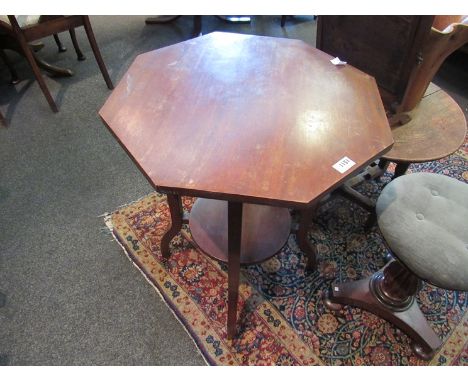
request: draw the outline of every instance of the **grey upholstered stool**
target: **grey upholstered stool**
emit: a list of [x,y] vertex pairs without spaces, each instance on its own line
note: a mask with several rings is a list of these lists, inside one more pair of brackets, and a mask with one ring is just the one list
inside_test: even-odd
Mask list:
[[381,193],[376,206],[378,224],[385,239],[396,258],[388,263],[384,268],[367,279],[342,284],[334,285],[325,300],[327,306],[332,309],[340,309],[342,303],[361,307],[378,315],[397,326],[413,340],[413,349],[420,358],[429,359],[441,344],[440,340],[428,324],[416,302],[415,295],[419,288],[421,279],[444,289],[461,290],[468,290],[468,184],[443,175],[427,173],[416,173],[399,177],[388,184]]

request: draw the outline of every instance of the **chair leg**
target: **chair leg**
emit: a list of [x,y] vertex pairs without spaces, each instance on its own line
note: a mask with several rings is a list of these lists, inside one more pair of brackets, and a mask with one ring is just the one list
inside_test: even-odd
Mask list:
[[413,349],[419,357],[427,360],[431,358],[436,350],[442,344],[439,338],[429,325],[417,304],[415,297],[420,282],[418,278],[403,266],[400,262],[392,260],[382,270],[367,278],[357,281],[333,285],[324,302],[327,307],[333,310],[341,310],[341,304],[356,306],[369,311],[379,316],[398,327],[413,340]]
[[74,46],[75,52],[76,52],[78,61],[82,61],[86,59],[86,58],[83,54],[78,44],[76,37],[75,29],[73,28],[69,30],[69,31],[73,46]]
[[113,84],[110,78],[106,67],[103,60],[99,49],[96,41],[94,35],[90,22],[89,17],[87,16],[83,16],[83,21],[85,30],[98,65],[104,78],[108,88],[111,90],[114,88]]
[[58,48],[58,52],[61,53],[66,51],[67,50],[66,47],[64,47],[60,39],[59,38],[58,34],[53,34],[54,39]]
[[26,42],[25,39],[20,37],[18,40],[25,57],[27,60],[43,93],[53,112],[58,112],[58,108],[49,91],[42,75],[37,64],[30,47]]

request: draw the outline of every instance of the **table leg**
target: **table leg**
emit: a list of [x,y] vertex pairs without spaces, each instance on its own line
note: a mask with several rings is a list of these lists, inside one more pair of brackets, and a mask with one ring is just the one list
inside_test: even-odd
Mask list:
[[228,202],[228,292],[227,335],[228,339],[233,339],[236,333],[237,316],[238,294],[240,274],[240,260],[241,248],[242,226],[242,220],[243,204],[239,202]]
[[318,205],[316,204],[308,208],[300,211],[300,216],[299,229],[297,235],[298,244],[301,250],[306,254],[307,258],[306,271],[312,271],[316,269],[316,250],[315,246],[311,245],[307,237],[308,230],[310,226],[312,219],[316,212]]
[[169,245],[171,241],[175,236],[181,230],[183,221],[183,212],[181,196],[174,194],[167,194],[167,201],[169,206],[171,217],[171,226],[162,238],[160,248],[161,246],[161,252],[164,258],[169,258],[170,254]]

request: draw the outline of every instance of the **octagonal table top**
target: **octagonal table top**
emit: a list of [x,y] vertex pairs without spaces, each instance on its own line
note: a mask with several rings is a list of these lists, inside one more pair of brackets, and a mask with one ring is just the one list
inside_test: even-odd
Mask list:
[[[330,62],[331,56],[298,40],[215,32],[207,35],[139,55],[132,64],[99,112],[103,121],[157,190],[203,197],[284,206],[304,206],[335,188],[350,176],[389,149],[394,142],[374,78],[350,66],[335,66]],[[332,166],[346,157],[356,164],[342,173]]]

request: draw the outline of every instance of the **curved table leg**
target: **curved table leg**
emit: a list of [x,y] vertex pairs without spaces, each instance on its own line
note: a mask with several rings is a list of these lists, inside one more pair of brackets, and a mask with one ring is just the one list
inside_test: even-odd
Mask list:
[[183,213],[181,196],[174,194],[167,194],[167,201],[169,206],[171,217],[171,226],[161,239],[161,245],[160,245],[162,256],[167,259],[169,258],[170,254],[169,245],[171,241],[180,231],[182,227],[183,219]]
[[311,245],[307,237],[308,229],[311,223],[312,219],[316,212],[318,205],[316,204],[308,208],[300,211],[300,216],[299,229],[297,235],[298,244],[300,248],[307,256],[306,271],[312,271],[316,269],[316,250],[315,246]]

